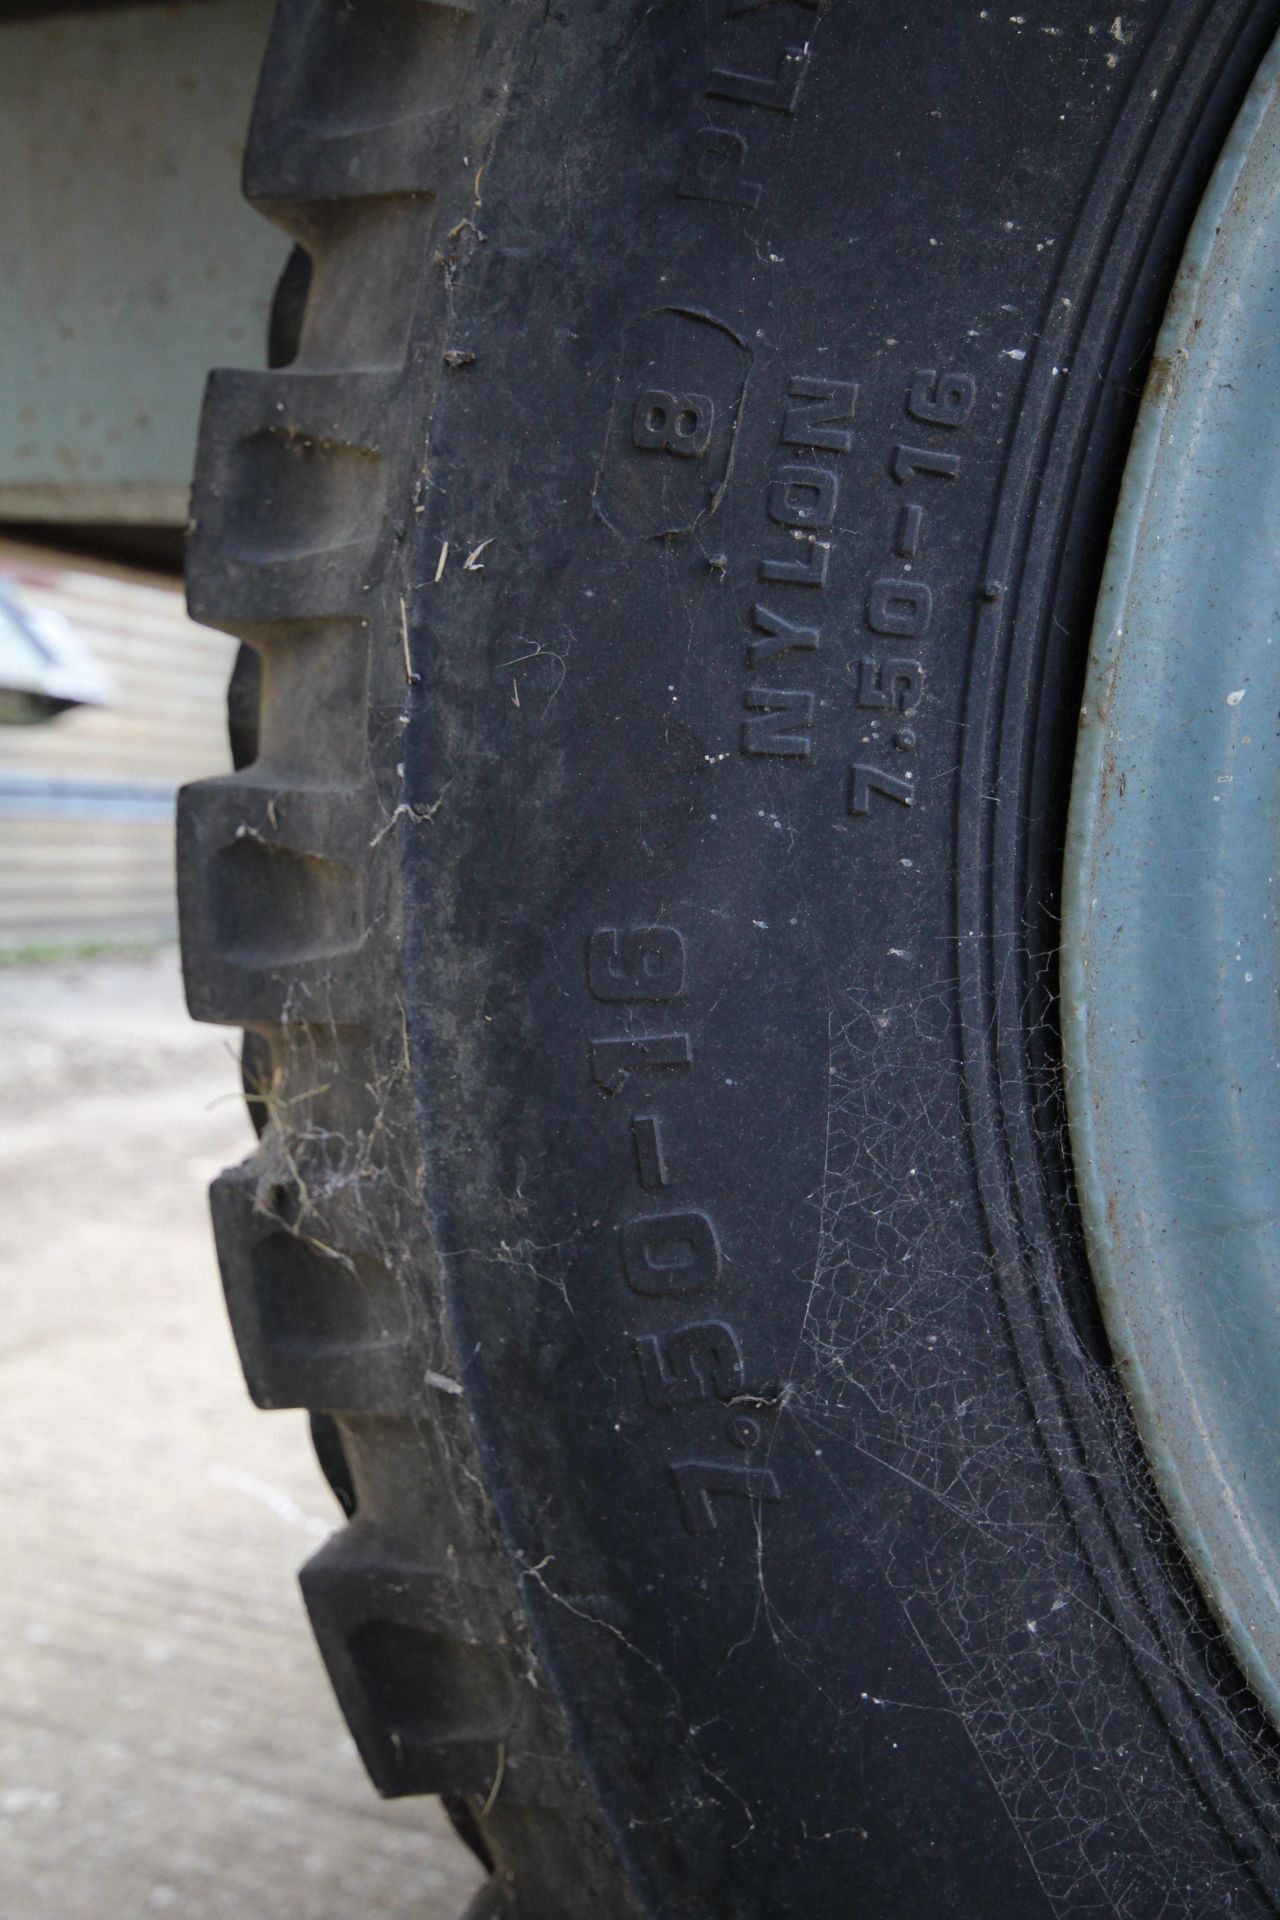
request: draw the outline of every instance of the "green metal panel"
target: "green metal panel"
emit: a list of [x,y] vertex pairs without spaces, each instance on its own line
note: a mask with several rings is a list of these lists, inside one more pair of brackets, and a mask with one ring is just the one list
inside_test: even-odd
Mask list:
[[47,15],[0,26],[0,447],[0,520],[183,522],[203,377],[210,365],[260,365],[271,293],[287,244],[246,208],[239,196],[241,150],[271,10],[270,0],[190,0],[184,5]]

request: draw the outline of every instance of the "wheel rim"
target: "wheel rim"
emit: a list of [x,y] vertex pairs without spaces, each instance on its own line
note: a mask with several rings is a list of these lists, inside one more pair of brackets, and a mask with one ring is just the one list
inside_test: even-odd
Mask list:
[[1062,959],[1063,1023],[1071,1143],[1088,1247],[1107,1325],[1160,1490],[1240,1664],[1274,1721],[1280,1719],[1280,983],[1275,870],[1280,798],[1280,41],[1266,58],[1198,213],[1159,341],[1126,471],[1091,646],[1067,838]]

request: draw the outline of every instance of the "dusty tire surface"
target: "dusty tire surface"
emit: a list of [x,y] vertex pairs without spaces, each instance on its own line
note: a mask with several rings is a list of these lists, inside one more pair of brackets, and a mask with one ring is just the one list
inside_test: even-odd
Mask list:
[[246,189],[312,258],[296,353],[287,367],[212,378],[192,513],[191,608],[240,635],[262,662],[254,758],[183,798],[181,892],[189,997],[196,1016],[244,1025],[261,1144],[213,1195],[228,1300],[251,1390],[263,1405],[307,1405],[349,1524],[303,1576],[336,1693],[381,1790],[446,1793],[495,1873],[487,1899],[526,1915],[774,1916],[862,1902],[882,1920],[1264,1915],[1280,1908],[1275,1740],[1225,1654],[1153,1493],[1097,1316],[1071,1191],[1055,1026],[1055,914],[1071,753],[1097,578],[1129,432],[1173,270],[1213,161],[1280,17],[1273,0],[1168,0],[1109,16],[1072,0],[1039,16],[937,4],[463,5],[282,0],[250,140]]

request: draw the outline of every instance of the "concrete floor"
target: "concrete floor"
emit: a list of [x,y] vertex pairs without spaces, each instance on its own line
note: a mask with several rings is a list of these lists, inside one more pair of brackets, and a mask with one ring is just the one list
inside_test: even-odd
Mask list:
[[151,958],[0,971],[0,1452],[4,1471],[0,1555],[0,1912],[9,1920],[347,1920],[457,1920],[479,1877],[434,1801],[380,1805],[366,1781],[328,1691],[297,1594],[294,1570],[337,1523],[337,1510],[312,1460],[301,1414],[260,1415],[249,1405],[224,1317],[204,1207],[207,1179],[249,1146],[229,1035],[187,1024],[172,953]]

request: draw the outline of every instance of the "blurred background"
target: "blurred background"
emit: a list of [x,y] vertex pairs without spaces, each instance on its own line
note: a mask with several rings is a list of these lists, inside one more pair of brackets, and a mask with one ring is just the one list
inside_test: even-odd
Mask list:
[[239,163],[271,7],[266,0],[190,0],[184,5],[70,7],[55,3],[0,8],[0,822],[0,1444],[7,1467],[6,1540],[0,1583],[0,1912],[14,1920],[102,1920],[165,1913],[179,1920],[458,1916],[481,1878],[434,1802],[377,1803],[331,1700],[296,1591],[295,1569],[339,1520],[298,1414],[257,1415],[248,1403],[222,1308],[204,1197],[211,1175],[250,1148],[232,1034],[191,1026],[184,1012],[175,942],[172,808],[179,783],[228,766],[223,698],[235,643],[186,620],[179,573],[201,387],[210,365],[261,365],[275,286],[289,246],[239,200]]

